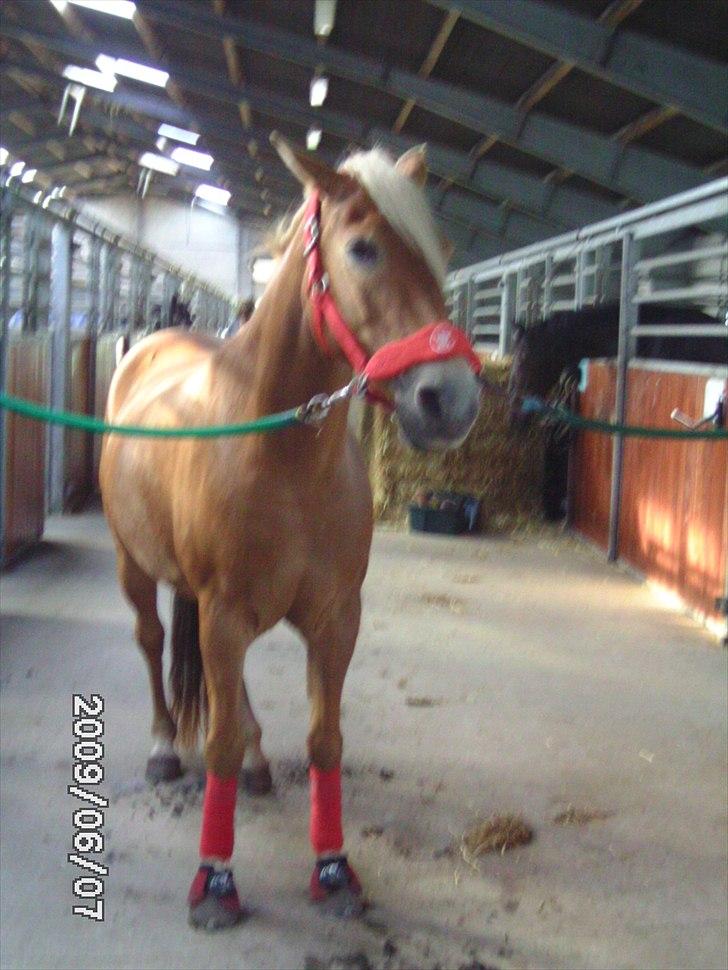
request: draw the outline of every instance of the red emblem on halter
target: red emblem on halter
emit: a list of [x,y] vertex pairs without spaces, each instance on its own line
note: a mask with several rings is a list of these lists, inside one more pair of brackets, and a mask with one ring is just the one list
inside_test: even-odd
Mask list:
[[[320,251],[320,215],[321,203],[319,193],[314,191],[309,198],[304,217],[304,255],[308,261],[308,285],[312,309],[311,326],[314,337],[325,355],[332,356],[326,337],[326,328],[339,346],[356,373],[364,376],[370,381],[387,381],[399,375],[412,366],[429,362],[439,362],[459,357],[464,358],[476,374],[480,373],[481,363],[464,332],[448,321],[437,321],[402,339],[386,343],[370,357],[344,320],[331,294]],[[369,394],[370,398],[382,402],[380,396]]]

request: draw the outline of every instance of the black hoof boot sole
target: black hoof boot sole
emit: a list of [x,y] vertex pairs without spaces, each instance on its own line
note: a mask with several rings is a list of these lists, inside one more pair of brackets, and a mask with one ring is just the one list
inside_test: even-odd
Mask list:
[[215,871],[212,866],[200,866],[188,895],[189,909],[188,923],[195,928],[210,931],[230,928],[240,923],[247,914],[246,910],[241,906],[231,870]]
[[358,877],[345,856],[339,856],[335,858],[317,861],[309,885],[310,897],[323,914],[342,919],[351,919],[359,917],[368,907]]

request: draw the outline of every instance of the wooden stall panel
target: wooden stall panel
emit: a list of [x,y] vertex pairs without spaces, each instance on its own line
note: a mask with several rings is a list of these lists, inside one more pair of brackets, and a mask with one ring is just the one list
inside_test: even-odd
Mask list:
[[[725,512],[728,495],[728,442],[685,441],[672,439],[628,439],[625,444],[623,497],[619,539],[620,555],[650,578],[675,591],[691,606],[704,615],[716,616],[715,599],[723,595],[728,540]],[[702,416],[707,376],[686,373],[672,373],[636,368],[630,370],[627,423],[659,427],[679,427],[669,417],[675,407],[692,416]]]
[[[6,420],[5,480],[2,563],[7,564],[23,551],[41,538],[44,529],[45,499],[46,426],[39,422],[7,412]],[[48,404],[50,376],[49,339],[44,335],[12,335],[8,346],[7,377],[8,393],[44,404]]]
[[[118,332],[99,335],[96,340],[95,357],[94,404],[94,415],[102,420],[105,415],[106,402],[110,385],[118,360],[128,347],[128,339],[126,335]],[[99,492],[99,467],[101,451],[102,436],[95,434],[93,442],[93,486],[95,491]]]
[[[65,432],[64,461],[64,511],[76,512],[80,510],[91,493],[93,448],[92,437],[88,432],[68,430]],[[93,341],[91,337],[73,335],[70,347],[70,368],[67,399],[67,406],[70,411],[87,415],[93,412],[92,389]]]
[[[606,435],[580,431],[576,437],[572,458],[571,481],[572,485],[571,506],[571,523],[575,529],[605,549],[608,543],[611,471],[612,465],[612,439]],[[612,420],[615,401],[615,380],[616,370],[614,365],[600,362],[589,362],[587,388],[580,396],[580,414],[587,418],[602,420]]]

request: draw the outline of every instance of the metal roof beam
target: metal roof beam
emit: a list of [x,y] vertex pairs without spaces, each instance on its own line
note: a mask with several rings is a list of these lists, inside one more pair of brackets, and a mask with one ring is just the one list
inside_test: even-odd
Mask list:
[[[631,198],[649,201],[704,183],[705,175],[695,167],[641,148],[619,146],[605,136],[544,114],[531,113],[525,120],[522,112],[494,98],[474,93],[444,82],[418,76],[336,48],[330,45],[321,46],[298,35],[238,18],[214,16],[203,6],[183,4],[176,0],[138,0],[147,17],[179,29],[183,27],[212,37],[232,36],[240,46],[315,68],[319,64],[331,72],[407,100],[412,99],[427,110],[485,135],[494,135],[523,150],[546,159]],[[453,10],[461,0],[452,0]]]
[[507,0],[428,0],[431,4],[445,10],[457,10],[467,20],[563,61],[571,62],[583,70],[665,106],[673,106],[702,124],[724,132],[728,123],[728,78],[723,65],[654,39],[626,30],[619,31],[585,16],[536,0],[519,0],[518,4]]
[[[286,118],[305,125],[311,121],[300,121],[301,117],[317,120],[325,127],[346,138],[364,144],[372,131],[362,123],[353,122],[345,116],[321,109],[315,112],[301,107],[292,99],[268,92],[250,88],[250,99],[257,109],[278,119]],[[497,205],[484,199],[472,198],[466,207],[469,223],[491,234],[502,235],[506,244],[522,244],[525,238],[530,242],[553,235],[556,227],[552,224],[542,223],[542,231],[535,237],[529,230],[524,237],[522,225],[515,235],[511,230],[518,220],[508,223],[503,221]],[[191,85],[199,86],[199,93],[215,99],[222,92],[222,100],[226,100],[227,82],[205,81],[205,85],[193,79],[191,70],[185,77],[185,87],[192,89]],[[125,94],[96,91],[93,96],[100,100],[127,106],[129,97]],[[152,108],[158,117],[165,102],[144,95],[149,100]],[[390,139],[392,133],[385,129],[381,131],[382,139]],[[522,220],[531,227],[537,223],[525,215]],[[32,67],[31,71],[41,74],[45,69]],[[191,124],[185,112],[183,124]],[[443,208],[442,215],[448,215],[447,211]],[[6,65],[0,65],[0,70],[5,69]],[[167,105],[171,109],[175,106]]]

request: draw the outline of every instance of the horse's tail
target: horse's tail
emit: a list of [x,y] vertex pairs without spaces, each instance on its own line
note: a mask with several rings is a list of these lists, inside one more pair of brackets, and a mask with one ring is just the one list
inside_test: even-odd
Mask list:
[[174,597],[171,644],[172,648],[170,679],[172,698],[171,712],[177,726],[176,739],[182,748],[195,748],[201,725],[206,727],[208,713],[207,694],[201,657],[199,637],[199,613],[197,600],[186,598],[175,592]]

